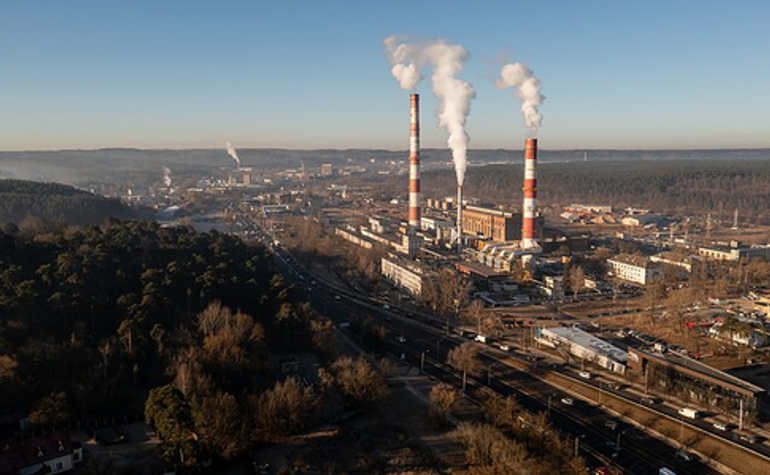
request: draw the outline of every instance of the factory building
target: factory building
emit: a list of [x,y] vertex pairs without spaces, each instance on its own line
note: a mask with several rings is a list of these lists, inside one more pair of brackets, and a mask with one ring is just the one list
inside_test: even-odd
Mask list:
[[734,415],[740,418],[742,413],[744,420],[751,420],[757,413],[759,400],[766,391],[762,388],[737,377],[682,355],[669,352],[665,353],[653,353],[630,347],[628,353],[629,370],[643,376],[649,390],[665,394],[672,394],[711,410],[718,409]]
[[674,266],[680,268],[687,273],[692,273],[694,268],[697,269],[699,262],[699,258],[692,256],[683,256],[679,254],[667,251],[649,257],[652,263],[670,266]]
[[770,260],[770,245],[762,245],[742,246],[738,241],[732,241],[729,246],[724,245],[704,246],[698,249],[699,256],[709,259],[724,261],[738,261],[744,259],[750,260],[757,259]]
[[648,257],[627,254],[621,254],[607,261],[612,275],[619,279],[643,285],[647,285],[655,282],[661,277],[661,273],[659,269],[653,266]]
[[334,172],[333,165],[329,163],[322,163],[320,167],[320,177],[324,178],[333,176]]
[[252,172],[252,168],[238,168],[231,171],[228,180],[227,185],[230,187],[238,187],[242,186],[246,187],[251,186],[253,181]]
[[372,249],[374,246],[374,241],[365,237],[356,231],[352,229],[340,228],[335,228],[335,234],[348,241],[356,245],[365,249]]
[[421,297],[426,280],[430,278],[431,273],[430,268],[419,262],[403,259],[392,254],[381,259],[381,272],[384,277],[393,284],[409,293],[417,298]]
[[471,235],[484,237],[496,242],[508,242],[520,239],[522,228],[522,214],[476,206],[465,205],[463,209],[462,224],[463,222],[463,232]]
[[579,359],[587,361],[619,374],[625,374],[628,357],[627,352],[589,333],[574,327],[569,328],[561,327],[553,328],[539,328],[536,337],[537,341],[558,350],[562,349]]

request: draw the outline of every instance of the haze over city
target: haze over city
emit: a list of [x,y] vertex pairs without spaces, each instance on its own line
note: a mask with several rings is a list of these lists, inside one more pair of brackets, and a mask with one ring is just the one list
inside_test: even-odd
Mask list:
[[[516,100],[493,85],[497,71],[504,61],[522,61],[536,72],[545,85],[545,125],[540,134],[551,149],[681,149],[769,147],[770,97],[764,90],[770,79],[770,66],[763,53],[770,48],[770,33],[765,24],[770,8],[766,2],[748,1],[729,3],[713,1],[647,2],[492,2],[474,6],[464,2],[254,2],[144,1],[112,6],[99,1],[47,2],[4,1],[0,18],[0,45],[4,72],[0,82],[0,126],[4,132],[0,150],[21,150],[118,147],[157,148],[217,148],[227,139],[243,147],[403,149],[403,94],[389,76],[382,40],[393,33],[427,39],[439,38],[464,46],[471,56],[459,77],[470,82],[477,92],[467,123],[472,148],[512,148],[524,138]],[[433,120],[424,120],[423,146],[443,147],[446,137]],[[434,111],[436,102],[423,82],[424,111]]]
[[770,473],[770,110],[769,13],[767,2],[474,2],[148,1],[9,1],[0,6],[0,404],[0,475],[501,475],[750,475]]

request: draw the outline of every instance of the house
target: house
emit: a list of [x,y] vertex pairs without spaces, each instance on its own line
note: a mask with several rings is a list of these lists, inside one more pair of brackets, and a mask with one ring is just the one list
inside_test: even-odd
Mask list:
[[0,475],[35,475],[41,473],[46,473],[56,474],[71,471],[83,458],[82,448],[79,443],[71,441],[67,432],[57,432],[33,438],[19,442],[14,439],[0,440]]

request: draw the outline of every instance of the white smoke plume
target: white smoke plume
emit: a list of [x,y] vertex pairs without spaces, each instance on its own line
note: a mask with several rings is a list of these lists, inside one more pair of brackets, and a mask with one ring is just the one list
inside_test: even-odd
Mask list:
[[524,117],[525,125],[532,135],[535,135],[542,124],[542,116],[538,109],[545,99],[541,92],[541,81],[534,75],[533,71],[523,64],[518,62],[504,65],[501,70],[501,76],[496,82],[496,87],[500,89],[515,88],[515,96],[523,101],[521,108]]
[[171,176],[171,172],[169,168],[165,166],[162,167],[163,175],[163,182],[165,187],[167,188],[171,188],[172,182]]
[[461,187],[464,182],[467,165],[467,148],[470,138],[464,129],[472,100],[477,96],[470,83],[455,76],[462,70],[470,54],[460,45],[451,45],[442,40],[435,40],[411,44],[400,41],[397,37],[391,36],[384,40],[387,55],[391,65],[391,72],[401,88],[406,90],[413,89],[423,79],[422,70],[430,65],[432,89],[439,102],[438,117],[440,126],[449,132],[448,145],[452,152],[458,183]]
[[228,155],[229,155],[236,161],[238,169],[242,168],[241,167],[241,163],[240,159],[236,150],[228,140],[225,144],[225,147],[227,151]]

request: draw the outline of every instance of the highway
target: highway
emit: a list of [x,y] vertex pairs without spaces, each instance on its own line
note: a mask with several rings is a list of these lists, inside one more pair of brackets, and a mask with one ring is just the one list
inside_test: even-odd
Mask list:
[[[614,417],[595,404],[583,401],[509,364],[514,355],[498,351],[489,346],[479,344],[480,355],[485,371],[480,375],[469,377],[468,397],[477,397],[481,391],[492,391],[503,396],[514,395],[523,409],[534,413],[544,411],[550,413],[550,424],[572,440],[578,439],[580,454],[594,464],[610,465],[630,474],[658,474],[661,467],[667,467],[679,474],[709,474],[720,473],[698,460],[686,462],[678,459],[675,455],[678,449]],[[374,301],[363,295],[329,285],[318,277],[312,275],[284,249],[274,244],[268,235],[259,229],[256,237],[271,249],[277,264],[289,282],[304,290],[311,305],[338,325],[359,316],[372,318],[389,330],[385,351],[395,358],[418,367],[423,363],[424,372],[439,380],[460,386],[461,374],[446,365],[447,352],[468,340],[457,335],[445,334],[444,323],[422,315],[407,314],[399,309],[384,309],[382,303]],[[566,397],[574,398],[574,406],[568,406],[560,401]]]

